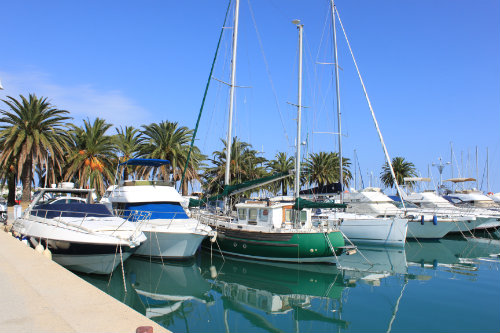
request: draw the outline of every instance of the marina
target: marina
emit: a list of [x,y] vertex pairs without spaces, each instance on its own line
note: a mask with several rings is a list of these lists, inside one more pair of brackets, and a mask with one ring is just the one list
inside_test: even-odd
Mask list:
[[422,1],[418,2],[321,0],[317,2],[294,1],[242,0],[137,3],[112,1],[100,3],[6,2],[4,13],[21,13],[26,19],[4,14],[2,20],[8,28],[0,71],[0,227],[0,332],[270,333],[357,332],[500,333],[500,287],[499,78],[500,3],[488,0],[479,3]]

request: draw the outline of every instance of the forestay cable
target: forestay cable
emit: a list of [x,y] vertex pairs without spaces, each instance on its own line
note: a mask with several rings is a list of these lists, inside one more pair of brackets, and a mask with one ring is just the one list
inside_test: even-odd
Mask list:
[[404,209],[406,209],[403,197],[395,175],[391,160],[384,142],[383,137],[381,132],[374,112],[365,86],[356,61],[345,30],[338,11],[335,7],[335,11],[339,20],[339,22],[343,32],[351,55],[361,84],[364,92],[365,97],[367,101],[378,135],[388,164],[398,193],[401,199],[402,204]]

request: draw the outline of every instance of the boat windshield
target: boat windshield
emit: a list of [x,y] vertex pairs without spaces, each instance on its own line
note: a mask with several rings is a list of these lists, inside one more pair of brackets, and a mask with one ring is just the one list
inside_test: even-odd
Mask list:
[[150,219],[189,219],[184,209],[179,202],[139,202],[137,203],[128,203],[120,204],[118,208],[124,210],[123,214],[126,216],[130,215],[134,211],[142,211],[151,212],[151,216]]

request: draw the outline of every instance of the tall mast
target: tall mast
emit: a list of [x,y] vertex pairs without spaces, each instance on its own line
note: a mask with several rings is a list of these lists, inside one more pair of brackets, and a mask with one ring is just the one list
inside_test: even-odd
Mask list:
[[232,57],[231,66],[231,74],[230,97],[229,113],[228,122],[228,127],[226,145],[226,157],[225,180],[225,185],[230,185],[230,171],[231,157],[232,135],[232,123],[234,104],[235,80],[236,75],[237,43],[238,32],[239,14],[239,0],[235,0],[234,24],[233,29]]
[[296,200],[299,196],[300,184],[300,168],[301,146],[301,120],[302,98],[302,51],[303,47],[302,43],[303,31],[303,26],[300,22],[300,20],[295,20],[291,22],[297,26],[299,34],[299,53],[298,76],[298,93],[297,116],[297,128],[296,151],[295,172],[294,197]]
[[335,7],[334,0],[331,0],[332,20],[333,35],[334,49],[334,62],[335,72],[336,94],[336,105],[337,109],[338,129],[338,135],[339,171],[339,181],[341,186],[340,199],[341,204],[343,201],[344,181],[343,183],[343,169],[342,140],[341,117],[340,101],[339,84],[338,62],[337,45],[335,19]]
[[479,184],[478,180],[479,176],[478,169],[478,146],[476,146],[476,150],[475,154],[476,162],[475,160],[476,164],[476,189],[480,190],[479,189]]
[[354,162],[353,160],[354,168],[354,189],[356,192],[357,188],[357,158],[356,149],[354,149],[354,155],[353,153]]
[[486,162],[487,178],[487,191],[489,194],[490,190],[489,175],[489,155],[488,146],[486,149]]

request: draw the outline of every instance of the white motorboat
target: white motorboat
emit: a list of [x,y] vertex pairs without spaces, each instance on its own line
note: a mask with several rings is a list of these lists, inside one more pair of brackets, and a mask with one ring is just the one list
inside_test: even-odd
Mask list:
[[488,197],[492,199],[495,203],[500,204],[500,192],[498,193],[489,192],[488,195]]
[[[461,190],[456,190],[453,192],[443,196],[447,200],[457,207],[464,211],[474,215],[481,222],[475,229],[495,229],[500,227],[500,205],[497,203],[490,197],[475,189],[464,189],[463,185]],[[455,184],[462,184],[468,182],[475,181],[475,178],[453,178],[443,181],[446,182],[452,182]]]
[[406,239],[408,224],[408,219],[396,217],[374,217],[369,215],[363,214],[345,212],[338,210],[331,210],[325,211],[317,210],[312,219],[319,220],[325,219],[338,221],[340,229],[345,236],[356,245],[363,244],[374,244],[388,246],[398,246],[403,247]]
[[[169,182],[158,180],[119,180],[118,185],[110,187],[101,202],[111,205],[115,214],[126,217],[135,212],[151,212],[150,219],[141,225],[141,230],[148,238],[135,253],[136,255],[158,257],[173,259],[186,259],[194,256],[204,238],[214,233],[211,228],[188,216],[182,205],[184,199]],[[159,167],[170,163],[166,160],[146,159],[131,159],[119,165],[123,167],[128,166]]]
[[[109,274],[122,262],[128,258],[146,239],[145,235],[140,231],[140,225],[149,216],[142,214],[135,214],[128,217],[138,222],[132,223],[122,218],[113,216],[105,205],[90,203],[90,194],[93,190],[81,189],[53,188],[42,188],[24,213],[13,222],[13,231],[28,240],[30,244],[38,250],[49,250],[53,260],[68,269],[86,273]],[[86,195],[89,199],[86,203],[79,200],[60,200],[44,201],[44,197],[49,193],[70,197]]]
[[438,239],[443,237],[455,227],[458,219],[452,216],[432,214],[424,211],[406,211],[398,208],[395,202],[378,188],[370,187],[358,192],[344,193],[344,202],[348,204],[348,211],[360,214],[364,214],[381,218],[393,217],[408,218],[408,225],[407,238],[428,239]]
[[[458,218],[457,222],[451,232],[469,232],[475,229],[482,229],[492,222],[497,221],[491,216],[489,216],[480,210],[465,209],[460,207],[456,207],[447,200],[437,194],[433,191],[425,191],[418,193],[411,193],[405,196],[405,201],[408,201],[414,204],[422,211],[434,214],[443,214],[453,216]],[[409,208],[409,211],[414,211],[415,209]]]

